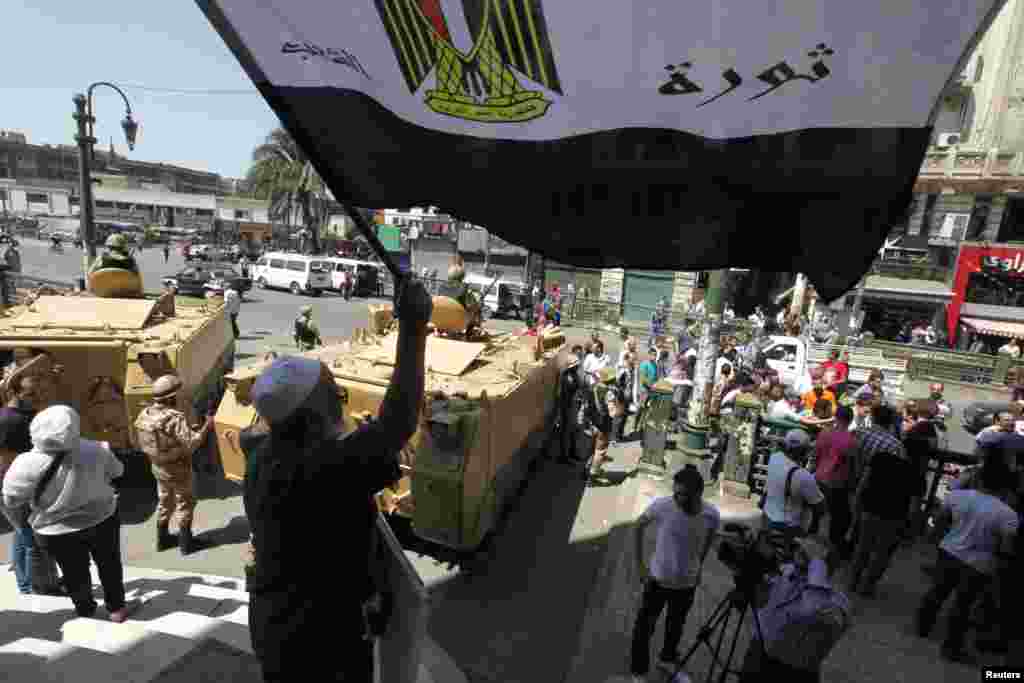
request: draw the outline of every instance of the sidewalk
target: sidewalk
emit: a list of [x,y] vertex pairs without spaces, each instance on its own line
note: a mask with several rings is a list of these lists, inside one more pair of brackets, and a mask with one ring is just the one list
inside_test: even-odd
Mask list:
[[[945,622],[941,620],[930,640],[922,640],[912,633],[912,616],[929,584],[919,566],[933,558],[934,550],[923,545],[901,548],[880,585],[875,600],[853,596],[854,624],[825,663],[823,680],[829,683],[864,682],[868,683],[977,681],[979,664],[965,665],[951,663],[938,656]],[[643,473],[626,484],[631,490],[632,514],[622,516],[611,532],[605,560],[590,595],[577,650],[565,683],[628,683],[631,632],[639,605],[640,590],[630,519],[635,519],[655,497],[671,494],[671,483]],[[681,644],[681,654],[685,655],[701,626],[732,587],[732,576],[711,550]],[[720,508],[723,525],[728,522],[756,524],[761,512],[749,501],[705,497]],[[707,647],[702,645],[687,667],[692,681],[704,681],[711,658]],[[732,666],[740,668],[750,636],[749,628],[742,629]],[[663,618],[651,642],[652,662],[663,637]],[[668,681],[666,674],[653,669],[647,680],[653,683]],[[989,655],[980,660],[989,665],[1002,665],[1002,658]],[[653,551],[652,535],[648,534],[646,552]],[[845,585],[844,570],[839,570],[838,585]],[[732,628],[722,650],[727,654]]]

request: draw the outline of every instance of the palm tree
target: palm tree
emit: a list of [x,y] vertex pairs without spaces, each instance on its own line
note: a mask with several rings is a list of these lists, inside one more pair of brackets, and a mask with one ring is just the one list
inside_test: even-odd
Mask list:
[[270,200],[270,220],[283,220],[287,226],[292,224],[297,214],[311,235],[313,253],[319,254],[321,250],[320,232],[327,220],[330,198],[326,186],[303,151],[284,129],[276,128],[269,133],[264,143],[256,147],[253,152],[253,163],[247,175],[247,180],[256,198]]

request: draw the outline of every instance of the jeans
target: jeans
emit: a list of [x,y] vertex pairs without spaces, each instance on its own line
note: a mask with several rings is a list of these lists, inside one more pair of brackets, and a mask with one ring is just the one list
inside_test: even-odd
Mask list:
[[659,658],[664,661],[675,661],[679,658],[678,649],[687,615],[694,601],[696,588],[674,589],[663,587],[650,577],[645,584],[641,606],[635,625],[632,638],[631,659],[631,670],[634,675],[645,676],[649,670],[649,643],[655,629],[657,621],[667,604],[667,612],[664,644]]
[[756,683],[760,682],[773,683],[784,681],[788,683],[817,683],[821,681],[821,671],[800,670],[772,658],[764,653],[762,643],[756,638],[752,638],[748,647],[739,679],[741,683]]
[[108,612],[120,611],[125,605],[125,593],[120,548],[120,527],[119,516],[116,512],[107,519],[94,527],[64,534],[38,535],[39,542],[52,554],[63,574],[67,591],[79,616],[90,617],[95,613],[97,605],[93,597],[90,570],[90,558],[96,563],[104,595],[105,606]]
[[32,569],[34,556],[36,549],[33,532],[30,526],[26,526],[15,528],[12,539],[12,563],[14,568],[17,586],[20,593],[27,594],[32,593]]
[[620,441],[624,440],[624,429],[627,416],[625,414],[612,418],[612,424],[611,439],[614,441]]
[[942,606],[955,589],[957,594],[949,620],[948,631],[944,645],[947,650],[958,651],[963,649],[966,633],[969,623],[971,608],[992,580],[991,576],[982,573],[944,551],[940,548],[934,584],[923,599],[917,615],[919,636],[927,637],[933,627]]
[[861,587],[861,578],[865,579],[863,588],[867,591],[873,590],[887,568],[894,548],[899,542],[906,521],[901,519],[894,520],[884,519],[867,512],[861,512],[859,541],[854,554],[850,570],[849,589],[855,591]]
[[[300,673],[308,668],[317,671],[317,681],[343,683],[371,683],[374,679],[373,642],[363,637],[365,632],[362,609],[359,603],[344,604],[336,598],[293,588],[281,590],[266,590],[250,593],[249,610],[249,625],[253,650],[261,662],[264,683],[286,683],[307,678]],[[333,647],[324,647],[321,636],[330,632]]]
[[822,482],[818,482],[825,497],[829,519],[829,540],[835,548],[839,549],[843,555],[847,555],[848,546],[845,539],[852,522],[852,511],[850,503],[850,490],[844,486],[832,486]]

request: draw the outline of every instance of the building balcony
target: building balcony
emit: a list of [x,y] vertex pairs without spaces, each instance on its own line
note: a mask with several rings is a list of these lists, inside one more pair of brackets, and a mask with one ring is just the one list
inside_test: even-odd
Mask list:
[[926,153],[914,191],[929,193],[940,193],[944,191],[991,194],[1019,191],[1024,188],[1024,153],[971,147],[966,145],[956,145],[947,147],[930,146]]
[[891,278],[904,279],[922,280],[946,283],[951,278],[952,272],[950,268],[939,267],[930,262],[888,260],[884,261],[876,261],[872,268],[872,273],[877,275]]

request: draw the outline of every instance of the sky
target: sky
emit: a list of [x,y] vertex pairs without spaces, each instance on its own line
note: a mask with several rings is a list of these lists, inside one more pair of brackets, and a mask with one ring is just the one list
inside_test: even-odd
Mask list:
[[[35,144],[74,144],[73,96],[97,81],[111,81],[124,89],[140,127],[135,152],[128,152],[120,122],[124,115],[124,103],[114,90],[101,87],[93,91],[98,147],[107,150],[113,137],[116,152],[135,159],[173,164],[214,172],[229,177],[245,177],[253,149],[279,121],[193,0],[130,2],[123,0],[6,0],[3,13],[5,65],[0,72],[0,129],[23,132]],[[187,94],[151,91],[136,86],[158,89],[240,91],[232,94]]]

